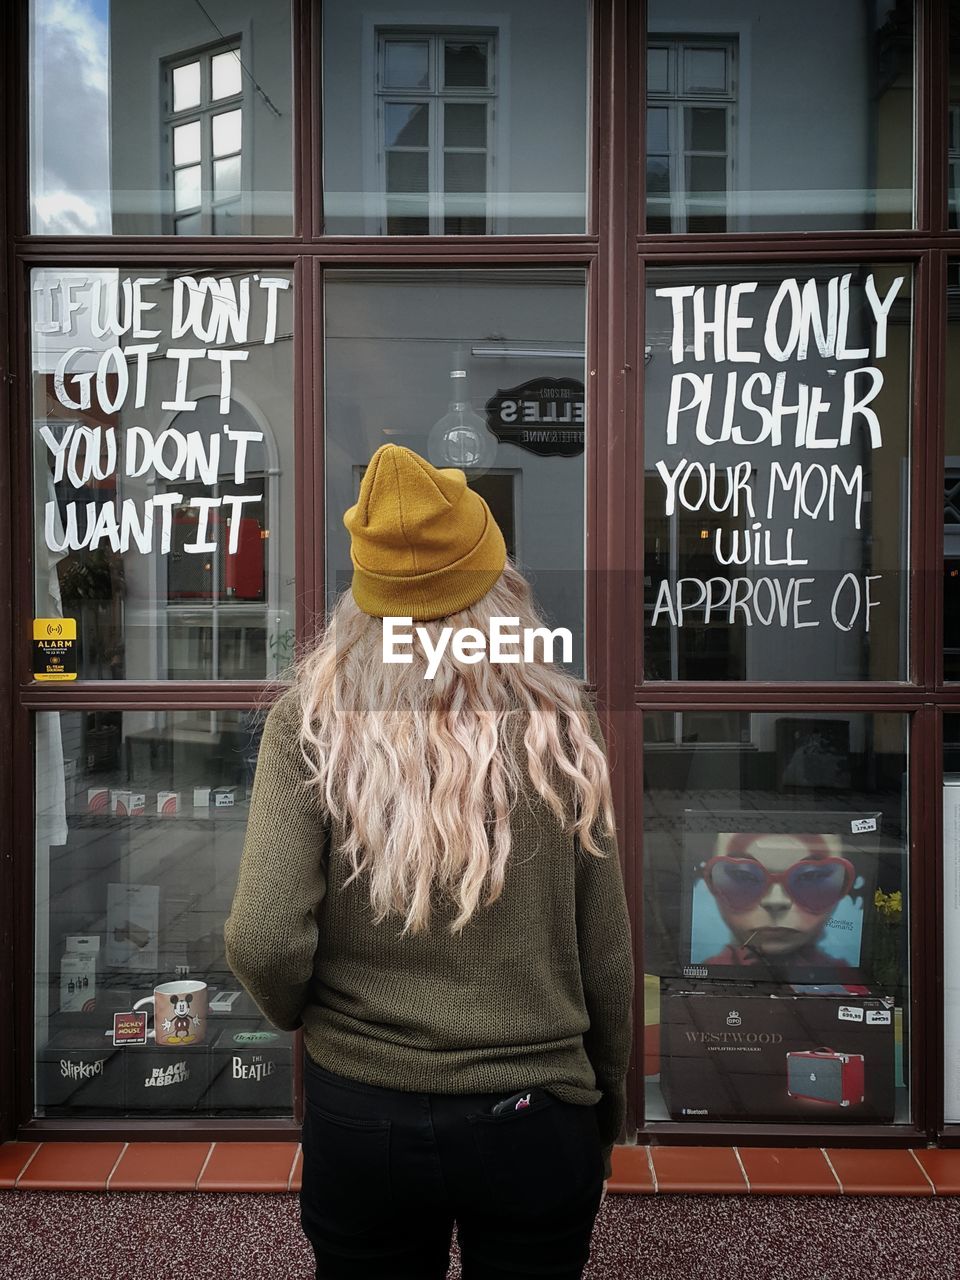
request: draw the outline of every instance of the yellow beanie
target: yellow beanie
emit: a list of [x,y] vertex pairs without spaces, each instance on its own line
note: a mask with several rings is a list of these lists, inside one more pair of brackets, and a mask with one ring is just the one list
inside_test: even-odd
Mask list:
[[456,468],[437,469],[410,449],[387,443],[376,450],[362,479],[358,502],[346,511],[342,521],[351,534],[352,592],[359,609],[376,617],[400,616],[422,621],[448,616],[476,602],[493,586],[504,568],[507,553],[503,537],[484,498],[467,487],[465,472]]

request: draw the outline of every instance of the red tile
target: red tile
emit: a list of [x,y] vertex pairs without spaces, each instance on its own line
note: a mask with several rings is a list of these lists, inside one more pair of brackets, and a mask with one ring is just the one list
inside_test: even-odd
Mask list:
[[770,1148],[738,1147],[738,1151],[751,1192],[763,1194],[804,1194],[821,1195],[840,1194],[840,1188],[821,1150],[814,1148]]
[[20,1190],[82,1190],[101,1191],[105,1189],[106,1182],[124,1147],[123,1142],[43,1142],[38,1153],[16,1183]]
[[960,1150],[927,1148],[914,1150],[913,1155],[919,1162],[932,1182],[938,1195],[960,1195]]
[[608,1185],[608,1193],[649,1193],[655,1191],[648,1158],[648,1149],[646,1145],[614,1145],[611,1162],[612,1172]]
[[291,1142],[220,1142],[215,1144],[206,1167],[198,1182],[197,1190],[217,1192],[245,1191],[258,1192],[287,1192],[298,1144]]
[[8,1142],[0,1145],[0,1189],[11,1189],[15,1184],[17,1176],[21,1173],[31,1156],[38,1148],[39,1144],[32,1142]]
[[297,1152],[291,1172],[289,1184],[289,1190],[294,1193],[299,1193],[302,1185],[302,1148],[298,1145]]
[[728,1147],[650,1146],[657,1182],[657,1189],[662,1192],[747,1192],[747,1186],[733,1148]]
[[872,1194],[928,1196],[933,1194],[933,1189],[909,1150],[845,1149],[828,1148],[826,1153],[839,1179],[845,1194]]
[[210,1143],[174,1142],[131,1142],[109,1180],[108,1191],[193,1191],[204,1163],[210,1150]]

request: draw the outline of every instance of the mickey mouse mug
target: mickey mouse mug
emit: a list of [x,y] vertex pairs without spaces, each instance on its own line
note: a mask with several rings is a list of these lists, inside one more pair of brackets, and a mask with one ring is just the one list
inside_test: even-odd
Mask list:
[[153,995],[141,999],[133,1005],[134,1012],[147,1005],[152,1005],[154,1026],[148,1031],[148,1038],[155,1038],[157,1044],[172,1047],[203,1043],[206,1034],[208,989],[206,983],[190,980],[178,980],[156,986]]

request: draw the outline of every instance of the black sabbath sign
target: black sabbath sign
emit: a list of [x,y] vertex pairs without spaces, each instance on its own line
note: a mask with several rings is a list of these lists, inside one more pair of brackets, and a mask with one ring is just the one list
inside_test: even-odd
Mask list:
[[488,428],[501,443],[509,443],[541,456],[576,456],[584,451],[584,384],[574,379],[536,378],[512,388],[499,390],[485,405]]

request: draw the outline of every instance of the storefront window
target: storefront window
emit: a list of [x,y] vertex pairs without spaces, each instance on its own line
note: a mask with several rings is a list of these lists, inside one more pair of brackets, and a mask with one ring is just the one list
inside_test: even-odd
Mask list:
[[909,1010],[907,718],[890,713],[741,713],[711,727],[682,712],[673,742],[655,724],[645,747],[644,878],[646,1119],[688,1122],[834,1124],[908,1122],[909,1116],[908,1014]]
[[36,1106],[38,1115],[290,1115],[292,1106],[292,1037],[271,1027],[233,977],[225,958],[223,932],[236,881],[262,721],[256,713],[199,709],[190,712],[102,711],[39,713],[35,720],[37,780],[36,1051]]
[[960,416],[960,360],[957,355],[960,338],[960,259],[951,259],[948,265],[947,292],[947,357],[945,363],[946,389],[946,412],[944,416],[945,460],[943,499],[944,570],[943,578],[944,600],[943,615],[944,623],[943,644],[944,678],[949,681],[960,679]]
[[944,1084],[944,1119],[947,1124],[960,1124],[960,715],[950,714],[943,717],[944,762],[943,797],[943,912]]
[[912,344],[910,267],[886,264],[854,266],[652,268],[647,273],[645,404],[645,673],[648,680],[905,680],[907,673],[907,567]]
[[325,276],[326,564],[330,599],[349,585],[352,568],[342,513],[357,500],[362,473],[376,449],[387,442],[406,446],[440,467],[458,467],[489,505],[505,539],[508,554],[531,579],[537,604],[552,626],[569,628],[573,641],[571,668],[582,675],[584,662],[585,442],[585,282],[583,270],[550,269],[522,271],[329,271]]
[[586,192],[588,5],[582,0],[504,0],[488,12],[478,8],[452,17],[450,8],[430,9],[401,0],[372,4],[335,0],[323,5],[324,164],[324,228],[327,234],[378,235],[493,235],[585,232]]
[[280,673],[292,658],[294,573],[292,275],[284,270],[189,275],[160,271],[42,269],[33,272],[35,610],[39,620],[68,620],[76,629],[77,676],[82,680],[259,679]]
[[51,0],[31,0],[31,230],[38,234],[71,235],[279,235],[292,233],[292,78],[290,5],[276,0],[211,0],[205,5],[175,0],[160,5],[144,0],[108,5],[98,0],[75,0],[68,7]]
[[882,0],[866,12],[852,0],[818,0],[798,6],[782,0],[705,5],[689,0],[651,0],[647,7],[647,232],[702,233],[786,230],[853,230],[912,226],[914,10],[910,0]]

